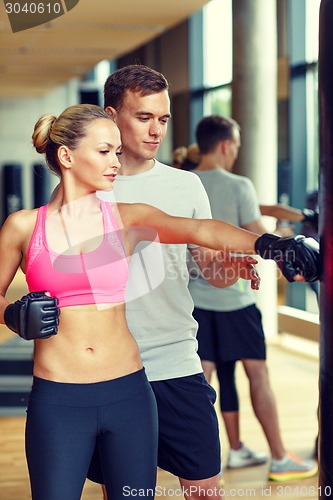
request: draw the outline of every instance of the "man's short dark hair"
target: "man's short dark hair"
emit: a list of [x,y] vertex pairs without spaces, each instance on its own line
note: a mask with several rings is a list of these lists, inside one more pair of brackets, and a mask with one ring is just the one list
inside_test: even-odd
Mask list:
[[235,120],[218,115],[212,115],[203,118],[198,124],[196,130],[196,140],[201,154],[206,154],[211,152],[220,141],[227,140],[232,140],[234,137],[234,129],[240,131],[240,126]]
[[167,90],[169,87],[167,80],[162,74],[155,70],[144,65],[129,65],[117,70],[108,77],[105,83],[104,90],[104,108],[111,106],[118,111],[121,109],[126,91],[138,92],[143,96],[149,95]]

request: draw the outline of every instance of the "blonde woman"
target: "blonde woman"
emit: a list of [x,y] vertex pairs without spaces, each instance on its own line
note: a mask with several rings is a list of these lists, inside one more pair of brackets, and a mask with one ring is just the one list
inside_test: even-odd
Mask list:
[[[125,292],[128,275],[128,259],[139,240],[158,240],[162,243],[191,243],[226,252],[235,251],[252,254],[259,252],[267,258],[279,258],[289,277],[302,281],[302,261],[307,258],[307,279],[309,258],[313,258],[313,272],[316,272],[317,254],[300,241],[285,241],[271,235],[261,237],[219,221],[172,217],[159,210],[143,204],[113,204],[99,200],[95,191],[111,190],[120,167],[121,141],[118,128],[101,108],[91,105],[77,105],[66,109],[60,116],[45,115],[36,124],[32,139],[36,150],[45,156],[50,169],[61,177],[60,188],[55,198],[47,205],[36,210],[23,210],[8,217],[0,233],[0,320],[22,337],[35,343],[33,384],[27,412],[26,449],[33,500],[75,500],[80,498],[93,452],[97,445],[108,498],[116,500],[130,496],[132,491],[143,490],[147,498],[154,498],[157,456],[157,419],[155,399],[144,372],[137,345],[127,325],[125,315]],[[230,259],[226,263],[225,286],[233,283],[241,276],[251,280],[253,288],[259,288],[259,279],[252,265],[257,261],[248,256],[236,265]],[[4,296],[19,266],[25,272],[29,294],[11,305]],[[286,254],[293,247],[292,261]]]

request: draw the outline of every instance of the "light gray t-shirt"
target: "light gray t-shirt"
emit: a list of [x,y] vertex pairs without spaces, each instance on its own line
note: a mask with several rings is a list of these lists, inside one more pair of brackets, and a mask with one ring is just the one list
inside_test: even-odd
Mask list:
[[[129,328],[138,343],[143,363],[150,381],[176,378],[202,372],[200,360],[197,354],[197,323],[192,316],[193,302],[188,289],[189,278],[186,262],[187,245],[148,244],[142,244],[142,250],[136,250],[130,264],[130,273],[126,296],[126,315]],[[175,169],[157,161],[151,170],[131,176],[117,176],[112,194],[117,202],[150,204],[174,216],[194,218],[212,218],[207,195],[198,177],[192,173]],[[102,194],[103,200],[106,194]]]
[[[219,219],[240,227],[252,222],[261,218],[260,210],[255,189],[252,183],[248,178],[228,172],[222,169],[215,169],[204,171],[195,171],[201,180],[205,188],[209,198],[212,214],[214,219]],[[235,284],[230,287],[222,289],[217,288],[210,285],[198,273],[193,273],[194,278],[190,280],[189,289],[196,307],[207,310],[222,311],[229,311],[238,310],[247,307],[255,302],[249,281],[240,279]]]

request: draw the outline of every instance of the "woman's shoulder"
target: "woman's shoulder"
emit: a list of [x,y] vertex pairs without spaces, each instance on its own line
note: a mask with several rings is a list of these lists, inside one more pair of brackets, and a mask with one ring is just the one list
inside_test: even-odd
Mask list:
[[4,227],[24,233],[30,231],[31,227],[35,225],[37,216],[38,209],[23,209],[25,210],[20,210],[9,215],[4,223]]
[[30,220],[35,219],[37,215],[38,210],[37,208],[35,209],[24,209],[14,212],[7,217],[7,219],[14,223],[20,223],[27,222]]
[[18,249],[16,248],[24,249],[31,237],[36,223],[37,211],[36,209],[32,210],[20,210],[9,215],[1,228],[1,243],[8,251]]

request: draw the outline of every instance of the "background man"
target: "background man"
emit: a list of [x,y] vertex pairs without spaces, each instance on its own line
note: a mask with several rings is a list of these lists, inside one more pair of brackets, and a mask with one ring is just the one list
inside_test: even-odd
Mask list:
[[[280,481],[313,476],[317,471],[317,465],[313,462],[305,463],[287,453],[281,437],[275,400],[270,384],[266,362],[266,347],[260,312],[256,306],[254,297],[246,282],[239,281],[229,288],[219,289],[212,287],[201,277],[190,281],[189,287],[195,306],[193,315],[199,324],[198,337],[199,353],[206,378],[210,382],[212,373],[216,368],[220,386],[220,405],[230,445],[227,466],[234,468],[260,464],[267,461],[267,454],[249,449],[240,439],[238,395],[235,380],[235,367],[237,360],[241,360],[249,380],[251,399],[254,411],[262,427],[268,442],[272,457],[269,474],[269,479]],[[213,218],[223,220],[258,234],[265,234],[265,228],[261,220],[261,214],[254,186],[249,178],[231,173],[241,144],[239,124],[234,120],[215,115],[203,118],[197,126],[196,137],[202,159],[194,172],[200,177],[209,197]]]

